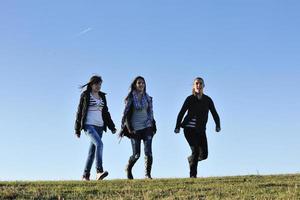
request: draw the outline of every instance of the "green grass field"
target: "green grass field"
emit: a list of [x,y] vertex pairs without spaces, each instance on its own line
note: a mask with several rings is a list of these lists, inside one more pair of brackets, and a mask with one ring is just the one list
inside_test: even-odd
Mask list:
[[203,178],[191,179],[178,179],[128,180],[108,180],[84,182],[82,181],[52,181],[24,182],[20,181],[12,182],[0,182],[0,198],[3,199],[89,199],[177,199],[265,199],[300,199],[300,174],[293,174],[291,175],[280,175],[260,176],[252,175],[246,176],[224,177]]

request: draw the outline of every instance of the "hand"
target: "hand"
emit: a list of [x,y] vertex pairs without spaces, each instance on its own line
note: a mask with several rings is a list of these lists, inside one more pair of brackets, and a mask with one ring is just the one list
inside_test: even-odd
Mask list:
[[177,128],[173,131],[177,134],[181,131],[179,130],[181,129]]
[[117,132],[117,129],[115,129],[111,131],[113,135],[114,134]]
[[74,134],[77,136],[75,137],[80,138],[80,132],[78,132]]
[[221,128],[220,127],[216,127],[215,131],[216,129],[216,132],[220,132],[221,130]]
[[152,135],[153,137],[156,133],[156,131],[152,131]]
[[118,133],[118,137],[121,138],[124,136],[124,132],[122,130]]

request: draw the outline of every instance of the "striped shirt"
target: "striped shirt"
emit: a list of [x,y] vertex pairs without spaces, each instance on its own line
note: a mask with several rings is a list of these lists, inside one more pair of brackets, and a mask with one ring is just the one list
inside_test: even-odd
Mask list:
[[192,118],[187,124],[185,127],[194,128],[196,127],[196,118]]
[[102,127],[104,124],[102,116],[102,110],[104,106],[104,103],[102,99],[101,98],[99,99],[95,98],[90,92],[90,99],[89,103],[87,116],[85,124],[98,126]]

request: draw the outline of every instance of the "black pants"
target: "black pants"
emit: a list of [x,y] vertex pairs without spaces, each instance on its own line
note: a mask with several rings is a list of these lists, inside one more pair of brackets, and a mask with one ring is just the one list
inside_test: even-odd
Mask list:
[[205,130],[203,131],[199,130],[195,128],[184,128],[184,134],[187,141],[188,142],[192,152],[191,156],[188,158],[190,166],[190,176],[195,176],[197,175],[197,171],[198,161],[204,160],[207,159],[208,155],[208,148],[206,134]]

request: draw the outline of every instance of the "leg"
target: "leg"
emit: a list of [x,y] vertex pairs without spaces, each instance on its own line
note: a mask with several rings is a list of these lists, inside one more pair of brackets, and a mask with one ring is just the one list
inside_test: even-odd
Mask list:
[[152,139],[153,135],[152,130],[151,128],[147,128],[145,131],[143,139],[144,144],[145,162],[145,177],[151,179],[152,179],[151,174],[152,165],[153,161],[152,150]]
[[127,178],[129,179],[133,179],[132,170],[133,167],[136,162],[139,158],[140,156],[140,152],[141,140],[139,139],[133,139],[132,137],[131,142],[133,154],[130,156],[125,172],[126,170]]
[[191,156],[188,157],[188,160],[190,168],[190,177],[195,178],[197,175],[198,160],[199,154],[199,133],[193,128],[185,128],[184,131],[185,137],[189,144],[192,152]]
[[96,149],[95,157],[96,159],[96,168],[97,172],[98,172],[102,173],[103,171],[103,141],[102,143],[103,128],[101,127],[95,127],[97,134],[98,137],[97,138],[95,143]]
[[90,171],[94,160],[95,154],[95,146],[91,141],[90,145],[88,155],[85,166],[84,170],[83,179],[85,180],[89,180],[90,178]]
[[207,159],[208,155],[208,148],[207,139],[205,131],[204,131],[200,133],[199,148],[199,154],[198,161],[204,160]]
[[199,155],[199,148],[197,147],[193,147],[191,146],[192,153],[191,156],[188,157],[188,160],[190,168],[190,177],[192,178],[196,178],[197,176],[198,159]]
[[86,133],[89,138],[90,138],[91,142],[94,146],[95,151],[96,167],[97,172],[103,172],[102,162],[103,144],[101,138],[102,140],[102,129],[103,128],[90,125],[86,125]]

